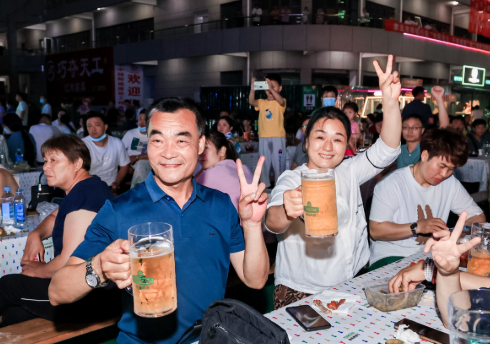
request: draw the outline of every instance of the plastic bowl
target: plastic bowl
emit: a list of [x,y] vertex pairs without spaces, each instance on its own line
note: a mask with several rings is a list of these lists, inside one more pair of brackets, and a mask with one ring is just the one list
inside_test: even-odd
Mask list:
[[[425,287],[423,284],[419,284],[415,289],[407,292],[389,293],[388,283],[390,279],[382,279],[364,283],[366,297],[369,304],[379,310],[385,312],[389,312],[398,310],[417,306],[423,294]],[[382,291],[388,292],[387,294],[380,292]]]

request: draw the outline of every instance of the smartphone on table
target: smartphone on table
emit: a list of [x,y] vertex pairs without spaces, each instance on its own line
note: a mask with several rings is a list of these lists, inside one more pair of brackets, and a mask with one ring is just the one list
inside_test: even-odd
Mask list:
[[331,329],[331,324],[315,311],[311,306],[307,305],[303,305],[301,306],[291,307],[287,307],[286,310],[298,323],[305,331],[315,331],[327,329]]

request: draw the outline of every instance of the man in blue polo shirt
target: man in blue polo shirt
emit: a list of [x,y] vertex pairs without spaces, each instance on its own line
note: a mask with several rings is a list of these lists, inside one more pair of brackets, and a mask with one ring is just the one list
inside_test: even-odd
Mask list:
[[[132,276],[129,259],[128,229],[134,225],[147,222],[165,222],[171,224],[173,228],[176,270],[178,309],[169,315],[153,319],[136,316],[133,310],[133,298],[127,293],[123,292],[123,314],[119,324],[120,332],[117,343],[175,343],[189,326],[202,317],[205,310],[213,301],[224,297],[230,261],[241,280],[251,288],[262,288],[267,279],[269,263],[261,228],[261,220],[265,212],[268,196],[264,193],[265,183],[258,184],[264,159],[260,159],[252,184],[247,184],[239,159],[236,164],[242,189],[237,213],[228,195],[197,184],[192,177],[197,164],[199,154],[204,150],[205,142],[204,132],[205,123],[192,100],[179,98],[169,98],[155,102],[148,111],[147,130],[149,134],[148,155],[152,170],[144,182],[117,198],[107,202],[97,215],[88,229],[85,238],[64,267],[53,277],[49,290],[49,298],[53,305],[74,302],[109,280],[115,282],[121,289],[131,285]],[[94,305],[95,312],[105,305]]]

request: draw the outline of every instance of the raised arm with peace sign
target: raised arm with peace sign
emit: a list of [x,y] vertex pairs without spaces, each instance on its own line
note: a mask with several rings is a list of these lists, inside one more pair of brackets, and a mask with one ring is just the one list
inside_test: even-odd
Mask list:
[[268,194],[263,192],[267,186],[263,183],[259,183],[263,165],[266,157],[261,156],[255,170],[252,183],[248,184],[244,174],[241,160],[237,159],[236,163],[237,171],[240,183],[240,195],[238,208],[238,212],[242,222],[250,221],[256,223],[261,222],[267,208]]
[[382,92],[383,100],[383,124],[381,134],[382,141],[391,148],[399,148],[401,137],[401,125],[402,125],[399,102],[399,98],[401,91],[401,84],[398,72],[392,72],[394,56],[389,54],[386,71],[383,71],[378,61],[373,62],[375,68],[379,79],[379,85]]

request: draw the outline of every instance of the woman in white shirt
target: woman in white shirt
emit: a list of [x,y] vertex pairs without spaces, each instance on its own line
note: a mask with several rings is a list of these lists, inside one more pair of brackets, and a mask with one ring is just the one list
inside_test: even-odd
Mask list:
[[[343,160],[351,132],[350,123],[346,115],[334,107],[325,107],[316,111],[308,124],[305,134],[305,144],[308,152],[309,162],[291,171],[286,171],[280,176],[272,193],[266,216],[266,226],[272,232],[278,234],[279,241],[275,273],[274,308],[279,308],[352,278],[366,265],[369,259],[368,237],[367,228],[359,186],[379,173],[396,159],[400,152],[401,118],[398,102],[401,89],[401,83],[397,72],[392,73],[393,56],[389,55],[386,72],[384,73],[376,60],[374,65],[378,75],[380,87],[383,93],[384,121],[380,139],[365,152],[350,159]],[[338,236],[323,239],[306,237],[304,224],[299,217],[304,214],[301,187],[301,172],[309,169],[328,168],[335,170],[338,224]]]

